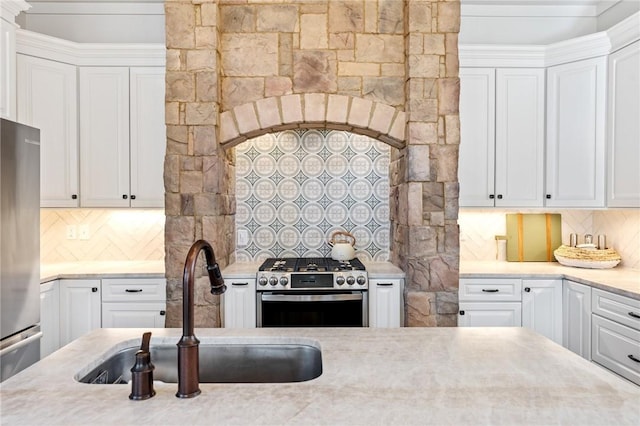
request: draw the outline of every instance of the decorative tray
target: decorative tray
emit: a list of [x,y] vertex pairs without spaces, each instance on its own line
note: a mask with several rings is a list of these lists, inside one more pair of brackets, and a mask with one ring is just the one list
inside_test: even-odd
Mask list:
[[616,266],[620,263],[621,258],[615,250],[611,249],[606,249],[600,250],[589,248],[579,248],[562,245],[553,252],[559,263],[566,266],[594,269],[608,269]]

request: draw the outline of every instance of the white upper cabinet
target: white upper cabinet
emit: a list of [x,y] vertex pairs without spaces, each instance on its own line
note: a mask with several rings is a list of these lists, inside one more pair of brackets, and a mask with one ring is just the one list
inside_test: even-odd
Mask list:
[[163,67],[136,67],[130,69],[130,154],[131,166],[130,175],[131,207],[164,207],[164,188],[163,171],[166,146],[165,107],[165,72]]
[[460,124],[461,140],[459,152],[459,175],[460,187],[459,194],[461,206],[494,206],[494,199],[488,196],[494,193],[495,177],[495,68],[460,68],[460,100],[459,105],[461,125]]
[[125,67],[81,67],[79,71],[80,81],[80,144],[81,158],[80,165],[82,186],[81,207],[129,207],[129,69]]
[[461,84],[460,101],[461,139],[459,163],[460,205],[465,207],[488,206],[510,207],[539,206],[543,205],[544,135],[545,82],[544,69],[524,68],[461,68],[460,73]]
[[77,78],[76,67],[65,63],[18,54],[17,59],[17,97],[18,121],[40,129],[41,141],[40,183],[41,193],[41,207],[78,207],[78,141],[77,118]]
[[545,205],[556,207],[603,207],[605,202],[605,180],[606,56],[549,67],[547,71],[547,147],[546,166],[547,172]]
[[640,40],[629,45],[609,55],[609,62],[608,128],[607,133],[608,155],[608,180],[607,203],[609,207],[640,207]]
[[164,69],[159,67],[80,67],[80,112],[81,180],[82,184],[81,207],[162,207],[164,203],[163,167],[166,141],[164,119]]
[[512,207],[531,206],[542,206],[543,175],[544,165],[544,138],[545,78],[543,69],[497,69],[496,78],[496,206]]

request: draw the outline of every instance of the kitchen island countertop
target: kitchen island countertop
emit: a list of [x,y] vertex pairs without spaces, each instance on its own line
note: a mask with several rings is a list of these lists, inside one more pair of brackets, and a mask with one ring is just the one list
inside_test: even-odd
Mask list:
[[[70,344],[0,385],[1,421],[2,425],[69,425],[92,424],[134,425],[293,424],[359,425],[372,424],[406,425],[419,424],[517,424],[636,425],[640,416],[640,388],[587,361],[551,341],[524,328],[449,328],[343,329],[197,329],[196,334],[203,344],[222,340],[242,342],[273,337],[284,341],[301,338],[315,340],[322,349],[323,374],[308,382],[271,384],[200,384],[202,394],[192,399],[176,399],[177,384],[155,383],[156,396],[146,401],[129,401],[130,385],[91,385],[75,382],[74,375],[88,371],[100,360],[119,348],[139,345],[143,329],[106,329],[96,330]],[[177,342],[181,334],[179,329],[153,329],[152,344]]]

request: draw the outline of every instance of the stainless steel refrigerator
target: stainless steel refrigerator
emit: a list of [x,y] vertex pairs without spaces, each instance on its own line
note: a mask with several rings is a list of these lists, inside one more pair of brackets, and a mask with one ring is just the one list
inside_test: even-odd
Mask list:
[[40,359],[40,340],[42,336],[40,329],[40,298],[39,294],[40,272],[39,262],[40,252],[39,208],[40,188],[40,133],[38,129],[0,118],[0,317],[1,338],[0,343],[0,381],[7,379]]

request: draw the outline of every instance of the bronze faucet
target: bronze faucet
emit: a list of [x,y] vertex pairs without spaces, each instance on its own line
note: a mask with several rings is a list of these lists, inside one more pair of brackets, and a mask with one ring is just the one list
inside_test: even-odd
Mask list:
[[204,251],[205,255],[212,294],[222,294],[226,289],[219,267],[215,260],[214,252],[210,244],[203,240],[198,240],[191,247],[186,258],[183,275],[183,334],[178,344],[178,391],[175,395],[180,398],[191,398],[200,394],[199,383],[199,341],[194,334],[194,280],[196,263],[200,251]]

